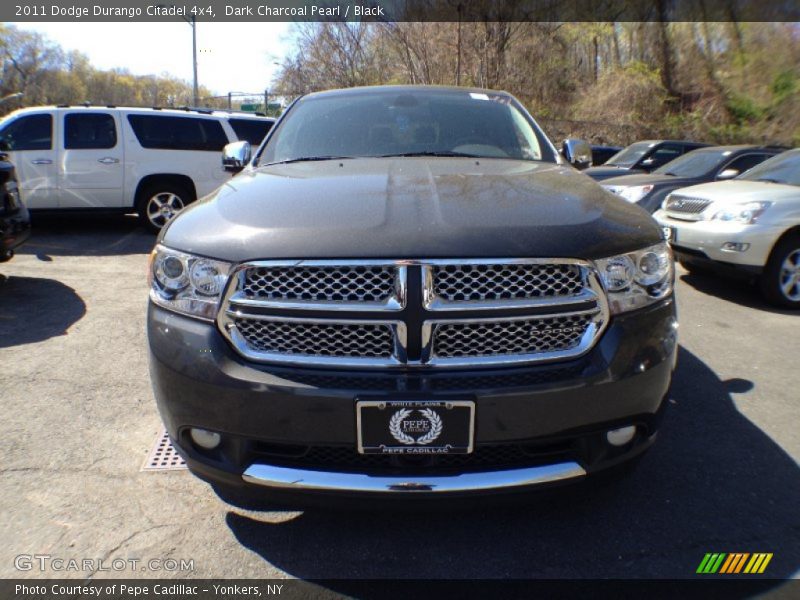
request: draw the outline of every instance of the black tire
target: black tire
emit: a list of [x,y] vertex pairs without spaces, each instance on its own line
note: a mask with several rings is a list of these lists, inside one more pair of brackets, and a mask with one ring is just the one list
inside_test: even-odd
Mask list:
[[759,281],[760,288],[763,296],[769,303],[783,308],[800,309],[800,234],[792,234],[780,240],[773,249],[769,259]]
[[[139,191],[136,201],[136,207],[141,223],[152,232],[158,233],[165,224],[195,199],[188,189],[178,184],[167,182],[161,183],[155,182],[143,186]],[[165,207],[159,211],[159,201]]]

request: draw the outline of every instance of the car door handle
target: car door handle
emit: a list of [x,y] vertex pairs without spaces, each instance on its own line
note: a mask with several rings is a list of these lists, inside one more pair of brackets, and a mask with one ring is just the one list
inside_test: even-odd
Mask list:
[[52,160],[48,159],[35,159],[31,161],[31,163],[37,165],[48,165],[52,164]]
[[112,157],[105,157],[97,160],[101,163],[104,164],[115,164],[121,162],[117,159]]

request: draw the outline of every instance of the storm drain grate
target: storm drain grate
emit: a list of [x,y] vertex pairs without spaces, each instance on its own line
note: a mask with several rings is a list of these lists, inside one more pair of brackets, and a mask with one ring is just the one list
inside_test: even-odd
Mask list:
[[182,470],[187,469],[186,464],[182,457],[178,454],[171,442],[166,429],[162,429],[158,435],[150,452],[141,470],[144,471]]

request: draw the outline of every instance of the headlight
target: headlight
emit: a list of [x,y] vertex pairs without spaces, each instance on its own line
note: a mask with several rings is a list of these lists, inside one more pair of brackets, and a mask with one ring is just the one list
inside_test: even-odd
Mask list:
[[182,314],[213,320],[216,316],[217,311],[232,264],[181,252],[159,245],[153,251],[149,270],[150,298],[155,304]]
[[760,201],[762,202],[755,201],[741,204],[734,204],[729,206],[725,206],[713,214],[710,220],[731,221],[746,224],[752,224],[756,222],[759,216],[771,206],[772,202]]
[[603,285],[608,295],[609,304],[612,314],[617,314],[647,306],[665,297],[672,291],[674,280],[674,266],[670,247],[665,243],[661,243],[642,250],[595,261]]
[[652,185],[643,185],[641,186],[631,186],[623,188],[621,191],[617,192],[621,197],[631,203],[636,203],[653,190],[654,186]]

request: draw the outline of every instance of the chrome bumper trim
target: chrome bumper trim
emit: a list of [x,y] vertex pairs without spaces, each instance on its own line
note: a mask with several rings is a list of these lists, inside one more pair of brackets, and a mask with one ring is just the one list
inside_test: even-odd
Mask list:
[[543,484],[586,476],[586,472],[577,462],[564,462],[555,464],[528,468],[468,473],[458,475],[394,477],[382,476],[373,476],[365,474],[306,470],[259,464],[253,464],[242,475],[246,482],[269,487],[294,490],[308,490],[340,492],[395,493],[422,492],[443,493],[500,490]]

